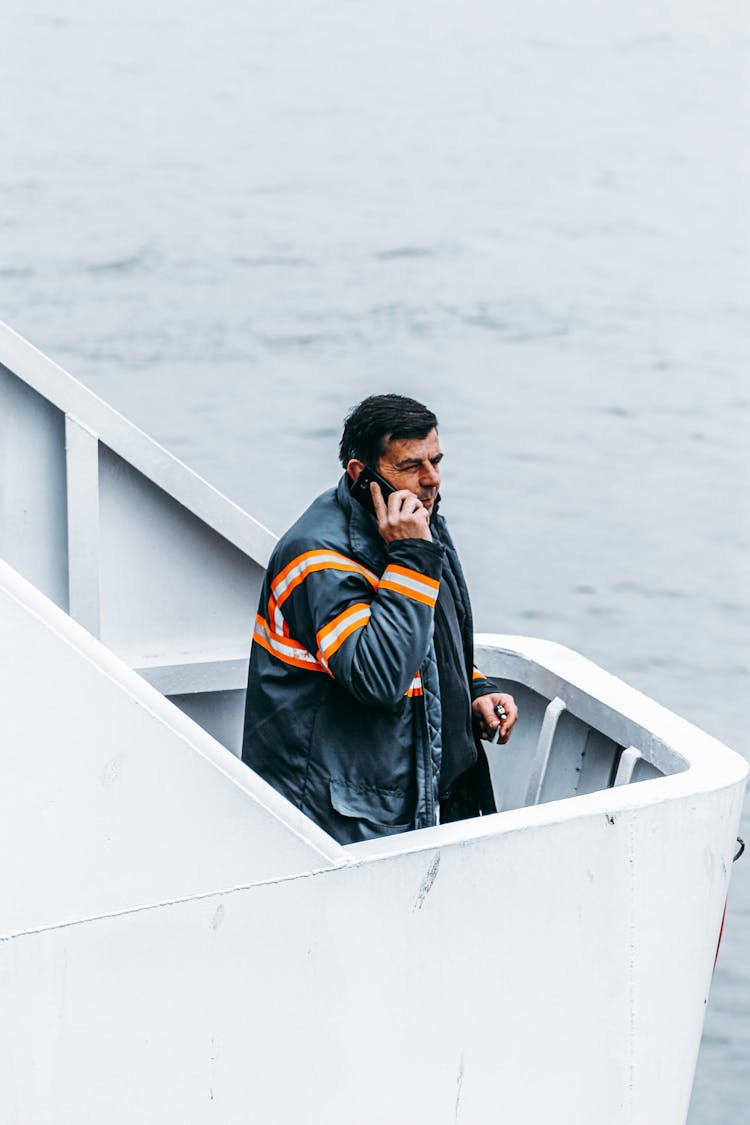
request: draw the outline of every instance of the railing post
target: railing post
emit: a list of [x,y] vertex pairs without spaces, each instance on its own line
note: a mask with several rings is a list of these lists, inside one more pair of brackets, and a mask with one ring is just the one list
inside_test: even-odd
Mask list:
[[551,700],[546,709],[539,736],[537,746],[531,766],[525,805],[535,805],[539,802],[544,781],[547,771],[552,746],[559,718],[566,709],[566,704],[559,696]]
[[632,780],[635,768],[638,763],[642,758],[641,752],[633,746],[630,746],[623,750],[618,763],[613,785],[614,787],[629,784]]
[[69,614],[95,636],[100,635],[100,594],[99,445],[97,436],[70,415],[66,415],[65,426],[67,489],[68,565]]

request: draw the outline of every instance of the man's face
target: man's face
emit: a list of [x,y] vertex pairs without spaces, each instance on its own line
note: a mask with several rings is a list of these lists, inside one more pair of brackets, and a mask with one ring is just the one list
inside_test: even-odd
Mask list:
[[385,452],[381,455],[375,467],[380,474],[397,489],[407,489],[416,495],[428,511],[432,510],[440,484],[439,465],[442,458],[437,431],[433,428],[423,439],[412,438],[391,440],[386,442]]

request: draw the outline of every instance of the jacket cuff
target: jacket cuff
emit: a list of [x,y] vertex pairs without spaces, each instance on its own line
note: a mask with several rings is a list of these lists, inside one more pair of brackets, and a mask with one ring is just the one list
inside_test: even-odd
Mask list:
[[483,676],[477,676],[475,675],[470,684],[472,702],[480,697],[497,692],[498,690],[497,686],[492,683]]
[[445,549],[443,545],[438,542],[414,538],[394,540],[387,545],[387,553],[388,563],[405,566],[438,581],[441,576]]

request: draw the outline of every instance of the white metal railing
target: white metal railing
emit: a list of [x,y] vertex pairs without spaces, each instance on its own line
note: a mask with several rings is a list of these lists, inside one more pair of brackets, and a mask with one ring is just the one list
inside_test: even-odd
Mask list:
[[0,556],[105,644],[238,752],[245,670],[260,583],[276,537],[17,334],[0,323],[0,446],[7,467],[0,489]]

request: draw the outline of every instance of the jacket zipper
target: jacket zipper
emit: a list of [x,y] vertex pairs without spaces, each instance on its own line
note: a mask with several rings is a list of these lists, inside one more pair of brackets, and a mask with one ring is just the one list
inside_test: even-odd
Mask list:
[[422,694],[425,728],[424,772],[425,780],[425,798],[427,821],[427,827],[435,826],[436,821],[435,812],[434,785],[430,730],[427,714],[427,703],[426,694]]

